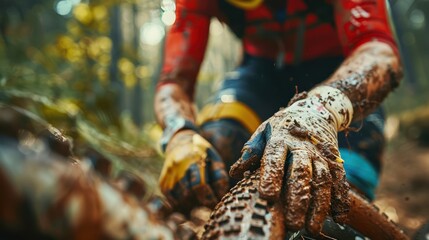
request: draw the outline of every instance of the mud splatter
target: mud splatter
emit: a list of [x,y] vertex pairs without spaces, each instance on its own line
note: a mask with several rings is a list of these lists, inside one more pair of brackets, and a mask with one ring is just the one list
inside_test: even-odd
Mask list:
[[259,192],[265,199],[274,200],[279,198],[282,187],[283,181],[284,171],[284,167],[288,150],[284,138],[278,137],[272,137],[268,142],[262,159],[261,160],[261,179],[259,187]]
[[285,204],[285,210],[284,208],[285,215],[286,225],[288,229],[294,230],[298,230],[304,227],[306,215],[308,210],[310,199],[310,183],[313,170],[311,162],[311,157],[308,152],[304,151],[293,151],[293,159],[290,163],[288,174],[286,177],[287,181],[287,185],[285,194],[284,198]]
[[347,95],[353,104],[354,112],[353,120],[359,120],[375,109],[385,98],[390,92],[398,86],[402,76],[402,70],[398,58],[390,47],[383,43],[377,42],[372,42],[363,45],[354,52],[340,67],[326,83],[331,86],[340,90]]
[[298,101],[303,99],[307,98],[308,94],[306,91],[302,91],[304,92],[297,93],[291,98],[288,104],[288,106],[289,106]]
[[331,205],[331,214],[335,221],[339,223],[343,223],[347,221],[347,217],[350,209],[350,201],[348,193],[349,193],[350,187],[346,179],[345,175],[345,171],[341,163],[336,162],[332,161],[328,161],[329,166],[332,178],[332,182]]
[[313,159],[313,180],[311,181],[312,197],[306,221],[306,229],[308,229],[309,233],[313,235],[318,235],[321,231],[323,222],[329,214],[331,199],[331,194],[332,178],[329,171],[329,167],[327,163],[323,160],[317,157]]

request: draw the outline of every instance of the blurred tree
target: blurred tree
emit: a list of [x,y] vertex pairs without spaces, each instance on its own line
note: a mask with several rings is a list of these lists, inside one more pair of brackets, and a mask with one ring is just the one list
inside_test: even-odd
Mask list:
[[392,25],[396,32],[396,37],[400,47],[401,58],[405,74],[405,80],[401,85],[397,92],[387,99],[386,105],[390,113],[399,113],[405,110],[417,108],[422,105],[426,105],[429,101],[429,94],[427,94],[429,90],[429,68],[426,67],[429,60],[429,51],[427,50],[429,46],[429,1],[423,0],[402,1],[398,0],[390,0]]
[[111,60],[109,69],[110,79],[110,84],[111,88],[116,90],[116,95],[114,96],[117,100],[116,105],[115,103],[117,109],[122,109],[125,107],[124,100],[124,85],[119,76],[118,67],[124,72],[131,71],[132,68],[124,65],[126,61],[119,61],[121,56],[122,34],[120,24],[120,20],[121,14],[119,6],[114,6],[111,10],[110,25],[111,29],[110,30],[110,38],[112,42],[111,55]]
[[[142,104],[143,90],[141,84],[141,79],[137,77],[136,82],[136,83],[133,90],[132,99],[131,101],[135,103],[132,107],[131,111],[134,122],[136,123],[138,127],[142,127],[143,123],[142,109],[143,110]],[[138,14],[138,8],[136,3],[132,4],[132,17],[133,25],[132,23],[133,28],[132,49],[136,50],[139,49],[139,30],[137,22]],[[135,65],[139,65],[139,57],[135,55],[134,58],[134,63]]]

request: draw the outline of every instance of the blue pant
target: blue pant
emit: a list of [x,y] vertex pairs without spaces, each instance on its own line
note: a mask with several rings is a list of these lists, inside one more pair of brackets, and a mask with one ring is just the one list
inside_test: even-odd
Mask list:
[[[285,107],[296,92],[307,91],[317,84],[327,79],[335,70],[344,59],[340,57],[327,58],[306,62],[296,66],[285,66],[277,69],[273,61],[246,55],[241,65],[233,72],[228,74],[221,87],[212,98],[211,102],[219,102],[223,96],[227,96],[250,107],[259,117],[263,121],[269,118],[282,107]],[[360,131],[350,131],[346,137],[342,131],[338,136],[341,155],[345,162],[345,168],[349,182],[364,193],[368,198],[372,199],[378,182],[381,158],[385,142],[383,134],[384,116],[382,109],[378,109],[361,121],[352,123],[351,127]],[[241,148],[251,135],[248,130],[232,119],[219,119],[214,121],[206,122],[201,126],[203,136],[211,142],[219,152],[229,168],[240,156]]]

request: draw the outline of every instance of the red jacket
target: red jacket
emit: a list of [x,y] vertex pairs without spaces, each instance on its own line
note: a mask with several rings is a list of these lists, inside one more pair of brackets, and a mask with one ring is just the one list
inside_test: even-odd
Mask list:
[[[259,6],[251,10],[242,10],[228,5],[225,0],[176,0],[176,21],[169,31],[166,41],[165,59],[160,80],[158,86],[175,81],[184,88],[189,97],[193,100],[195,81],[204,55],[209,33],[210,18],[215,17],[231,27],[242,38],[244,52],[254,56],[276,59],[282,56],[285,63],[289,64],[312,59],[333,56],[347,55],[361,44],[375,39],[388,43],[396,50],[396,45],[389,29],[385,4],[385,0],[267,0]],[[316,7],[305,4],[312,1],[319,1]],[[319,9],[325,9],[321,14]]]

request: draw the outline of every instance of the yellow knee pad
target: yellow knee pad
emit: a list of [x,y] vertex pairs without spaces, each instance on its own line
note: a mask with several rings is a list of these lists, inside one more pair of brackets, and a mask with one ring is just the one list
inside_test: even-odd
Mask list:
[[253,9],[257,7],[261,4],[262,4],[263,0],[228,0],[226,1],[233,5],[239,8],[246,10]]
[[197,121],[200,126],[205,123],[211,121],[222,119],[232,119],[237,121],[243,126],[251,133],[253,133],[261,123],[259,116],[249,107],[243,103],[239,102],[229,102],[225,103],[220,101],[219,103],[211,104],[206,105],[200,112]]

